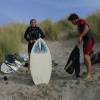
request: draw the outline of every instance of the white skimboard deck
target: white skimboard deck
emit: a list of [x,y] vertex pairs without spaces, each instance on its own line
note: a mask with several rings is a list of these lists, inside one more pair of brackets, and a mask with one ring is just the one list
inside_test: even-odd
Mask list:
[[41,39],[41,38],[37,40],[32,49],[30,59],[30,69],[32,78],[35,84],[35,85],[44,84],[48,84],[49,83],[52,71],[52,61],[50,51],[46,43],[43,39]]

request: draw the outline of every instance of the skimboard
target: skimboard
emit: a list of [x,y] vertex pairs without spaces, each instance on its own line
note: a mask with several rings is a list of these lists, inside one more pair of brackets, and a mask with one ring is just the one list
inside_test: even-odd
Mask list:
[[43,39],[39,38],[35,43],[31,51],[30,62],[30,69],[32,78],[35,84],[35,85],[44,84],[48,84],[50,80],[52,69],[52,63],[50,51],[46,43]]

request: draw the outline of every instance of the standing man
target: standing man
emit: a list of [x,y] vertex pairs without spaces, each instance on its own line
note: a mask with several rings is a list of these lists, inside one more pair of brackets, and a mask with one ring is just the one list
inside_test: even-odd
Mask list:
[[30,56],[31,50],[36,40],[40,38],[41,37],[42,38],[46,37],[45,36],[42,30],[37,26],[37,22],[36,19],[31,19],[30,21],[30,25],[26,30],[24,36],[24,37],[28,43],[28,49],[29,61],[30,64]]
[[90,30],[90,28],[86,20],[82,19],[80,19],[78,15],[74,13],[70,15],[68,19],[73,25],[77,25],[79,34],[79,38],[77,46],[78,44],[78,47],[83,40],[83,49],[85,62],[87,70],[87,75],[86,79],[88,80],[92,80],[92,66],[90,58],[90,55],[94,44],[94,40]]

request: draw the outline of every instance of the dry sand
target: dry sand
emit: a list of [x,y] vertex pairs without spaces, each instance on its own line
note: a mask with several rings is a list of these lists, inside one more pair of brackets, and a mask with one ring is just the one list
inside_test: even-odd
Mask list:
[[[81,67],[81,76],[83,77],[78,80],[74,80],[73,77],[75,75],[69,75],[64,71],[64,67],[71,51],[74,46],[75,41],[67,41],[64,43],[63,41],[57,42],[49,42],[51,41],[47,42],[50,49],[51,50],[52,58],[55,64],[53,64],[52,76],[49,84],[47,85],[41,84],[43,85],[35,86],[34,84],[30,75],[31,74],[26,73],[27,68],[22,68],[19,72],[12,74],[6,75],[8,78],[7,82],[3,79],[5,75],[4,74],[0,74],[0,100],[100,100],[100,66],[99,64],[94,66],[93,67],[94,80],[90,82],[84,80],[85,74],[83,73],[87,70],[85,70],[85,67],[82,63]],[[95,49],[96,51],[100,51],[100,44],[95,45]],[[84,61],[82,60],[81,60],[81,62]],[[24,48],[26,48],[25,45]],[[25,51],[24,49],[23,52]],[[80,58],[82,59],[82,57]]]

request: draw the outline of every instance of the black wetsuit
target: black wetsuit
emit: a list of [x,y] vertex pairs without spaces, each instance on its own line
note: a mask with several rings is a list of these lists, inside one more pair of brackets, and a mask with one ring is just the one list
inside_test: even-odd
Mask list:
[[[42,38],[46,37],[45,36],[42,30],[38,27],[33,27],[29,26],[26,31],[24,35],[24,37],[28,42],[28,53],[31,53],[31,50],[35,42],[35,40],[39,39],[41,37]],[[34,43],[30,43],[31,39],[33,42]]]

